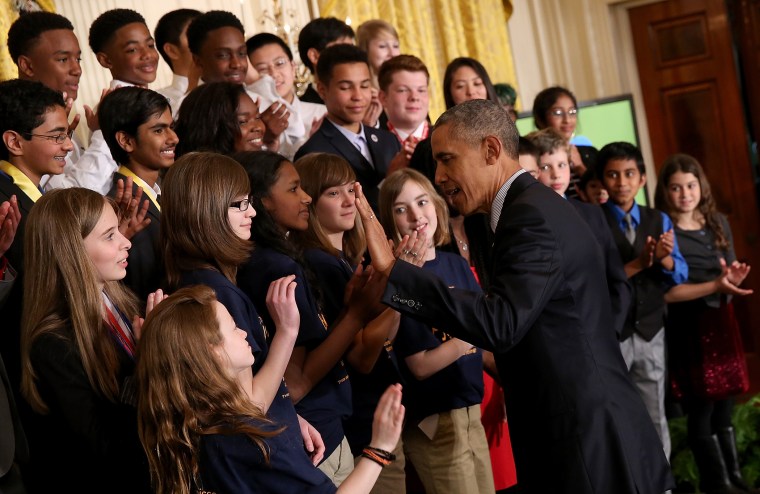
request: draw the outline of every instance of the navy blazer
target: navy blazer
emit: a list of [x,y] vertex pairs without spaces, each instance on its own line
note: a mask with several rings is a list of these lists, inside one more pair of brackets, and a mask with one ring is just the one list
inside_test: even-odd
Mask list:
[[605,264],[605,270],[609,293],[613,319],[613,327],[620,338],[630,306],[632,295],[632,287],[628,280],[620,254],[604,215],[600,207],[584,203],[575,199],[568,199],[591,229],[603,252]]
[[16,194],[21,215],[21,220],[18,226],[14,240],[9,249],[5,254],[10,264],[17,271],[17,276],[4,304],[0,308],[0,352],[4,361],[12,389],[17,397],[20,387],[21,370],[20,349],[21,319],[23,307],[23,288],[24,260],[23,252],[24,236],[27,218],[35,203],[7,176],[0,174],[0,202],[9,201],[12,196]]
[[385,177],[391,161],[401,148],[397,138],[388,131],[363,126],[368,146],[374,165],[369,163],[360,152],[326,117],[320,127],[295,154],[295,160],[309,153],[321,152],[339,155],[348,161],[354,170],[358,181],[362,184],[364,192],[371,206],[376,212],[379,192],[379,185]]
[[520,493],[661,493],[674,486],[663,449],[641,399],[630,380],[613,330],[602,252],[588,226],[567,201],[525,173],[515,180],[507,194],[495,234],[490,290],[487,294],[450,288],[440,279],[407,263],[395,262],[383,300],[390,306],[482,348],[493,350],[503,384]]

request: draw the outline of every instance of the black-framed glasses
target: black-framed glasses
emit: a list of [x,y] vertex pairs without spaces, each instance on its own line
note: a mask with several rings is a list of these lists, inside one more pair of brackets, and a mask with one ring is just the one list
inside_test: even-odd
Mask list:
[[249,207],[251,203],[253,198],[251,196],[239,201],[235,201],[231,202],[229,207],[231,208],[235,208],[242,212],[242,211],[246,211]]
[[560,119],[564,119],[565,117],[570,118],[577,118],[578,109],[572,108],[566,111],[562,109],[558,108],[549,111],[549,116]]
[[67,138],[72,140],[73,132],[74,131],[70,131],[70,132],[53,135],[38,134],[26,133],[27,136],[32,137],[37,137],[42,138],[53,141],[59,145],[64,143]]

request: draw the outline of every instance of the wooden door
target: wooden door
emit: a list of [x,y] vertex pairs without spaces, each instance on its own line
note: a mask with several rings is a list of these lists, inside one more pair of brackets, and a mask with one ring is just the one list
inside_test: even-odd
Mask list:
[[739,259],[750,263],[754,270],[745,283],[755,291],[754,295],[734,300],[742,330],[754,391],[760,390],[760,217],[749,153],[748,131],[744,116],[745,104],[739,89],[732,37],[724,0],[669,0],[630,9],[629,16],[656,170],[670,154],[682,152],[695,156],[704,167],[720,211],[728,215],[734,235],[736,253]]

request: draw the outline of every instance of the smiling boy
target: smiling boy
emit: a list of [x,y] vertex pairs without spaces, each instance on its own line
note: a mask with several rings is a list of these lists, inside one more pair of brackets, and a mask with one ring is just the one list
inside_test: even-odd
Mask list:
[[[33,12],[19,17],[11,26],[8,33],[8,47],[12,58],[18,67],[19,79],[40,82],[65,96],[67,106],[72,106],[78,95],[81,73],[81,50],[71,22],[63,16],[47,12]],[[42,177],[41,183],[46,190],[75,186],[84,187],[103,193],[107,192],[116,164],[112,159],[100,132],[95,130],[92,135],[90,145],[85,152],[74,136],[74,145],[71,152],[66,156],[66,165],[62,174]],[[72,130],[78,120],[77,115],[72,126]]]
[[113,9],[103,13],[92,23],[89,33],[89,43],[101,66],[110,70],[113,80],[110,85],[111,88],[134,85],[144,87],[155,81],[159,57],[154,40],[142,16],[135,11],[128,9]]
[[53,175],[63,173],[66,155],[74,148],[69,135],[64,100],[60,93],[49,88],[40,82],[15,79],[0,83],[0,133],[2,140],[0,147],[0,203],[16,197],[21,216],[14,242],[6,253],[7,260],[17,271],[16,281],[0,314],[3,329],[0,333],[0,350],[13,386],[17,392],[20,381],[20,340],[24,266],[23,257],[25,223],[30,211],[43,192],[40,187],[41,178],[46,174]]
[[391,162],[403,157],[398,139],[388,132],[362,125],[362,121],[371,99],[370,73],[366,52],[352,45],[338,44],[325,49],[321,52],[317,66],[317,89],[327,108],[327,114],[320,127],[298,151],[294,157],[297,159],[311,152],[324,152],[341,156],[349,162],[356,174],[357,178],[364,186],[365,193],[373,208],[377,206],[379,184],[391,170]]
[[624,142],[613,142],[601,148],[597,160],[597,173],[609,194],[609,200],[602,207],[633,288],[633,298],[620,339],[621,350],[632,380],[642,397],[660,438],[666,455],[670,455],[670,439],[664,406],[666,379],[664,320],[666,310],[664,295],[668,288],[686,281],[689,268],[679,251],[673,231],[673,223],[665,213],[635,203],[636,195],[646,182],[645,167],[640,150],[632,144]]
[[140,188],[149,201],[148,217],[151,221],[147,228],[133,236],[130,261],[124,281],[142,300],[159,288],[163,275],[160,242],[160,187],[158,183],[160,172],[169,168],[174,162],[174,151],[179,139],[172,129],[172,113],[167,99],[158,93],[145,88],[125,87],[116,90],[106,96],[101,103],[99,112],[102,130],[113,155],[121,166],[114,175],[112,187],[108,195],[114,198],[120,181],[124,187],[130,177],[133,181],[133,194]]

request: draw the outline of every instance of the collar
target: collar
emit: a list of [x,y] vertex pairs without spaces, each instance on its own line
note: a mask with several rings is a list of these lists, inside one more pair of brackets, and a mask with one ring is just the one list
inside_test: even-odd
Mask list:
[[516,172],[501,186],[494,199],[491,207],[490,220],[491,231],[495,232],[502,210],[506,196],[513,182],[521,175],[527,171],[521,168]]
[[361,145],[362,142],[366,143],[366,139],[365,135],[364,126],[360,121],[360,128],[358,133],[354,133],[351,131],[334,122],[333,122],[329,117],[325,119],[330,122],[335,128],[351,142],[356,145]]
[[423,140],[428,137],[429,131],[429,124],[427,120],[423,120],[423,122],[410,134],[402,130],[398,129],[388,120],[387,125],[388,130],[396,136],[399,140],[402,145],[407,140],[410,135],[414,137],[419,141]]
[[13,183],[27,195],[35,203],[42,195],[42,191],[32,182],[30,178],[19,169],[7,161],[0,160],[0,170],[12,179]]
[[186,93],[189,86],[189,79],[188,77],[176,74],[173,74],[172,82],[171,87],[175,88],[183,94]]
[[625,214],[630,213],[631,216],[634,228],[636,228],[640,222],[640,209],[637,203],[634,201],[633,205],[630,211],[628,212],[625,211],[621,208],[608,200],[603,206],[606,207],[612,212],[614,217],[619,225],[624,228],[626,227],[624,220]]
[[157,183],[154,187],[151,187],[131,170],[122,164],[116,172],[128,177],[132,177],[134,183],[139,186],[152,202],[159,212],[161,211],[160,205],[157,200],[158,195],[160,195],[160,188]]
[[121,87],[128,87],[135,86],[135,84],[115,79],[110,82],[109,88],[111,89],[115,89]]

